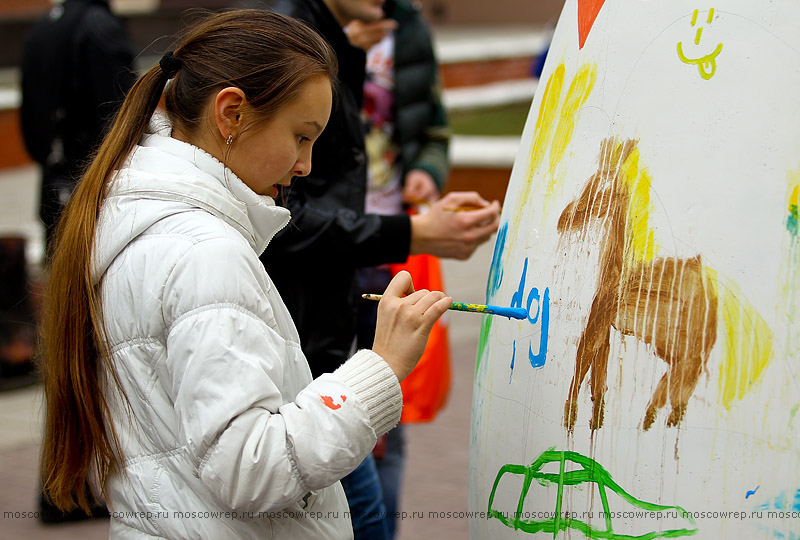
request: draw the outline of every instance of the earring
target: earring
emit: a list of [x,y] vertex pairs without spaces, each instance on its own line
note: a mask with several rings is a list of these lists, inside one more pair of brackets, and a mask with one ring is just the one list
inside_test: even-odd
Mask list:
[[233,141],[233,134],[229,135],[226,141],[227,146],[228,145],[231,145]]

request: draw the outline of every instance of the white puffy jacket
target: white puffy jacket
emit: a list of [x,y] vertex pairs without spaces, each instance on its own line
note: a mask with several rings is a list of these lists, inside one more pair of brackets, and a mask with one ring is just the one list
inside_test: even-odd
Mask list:
[[123,472],[109,479],[110,537],[117,539],[174,539],[353,538],[347,503],[338,480],[356,467],[370,451],[377,437],[398,423],[402,404],[400,386],[390,367],[375,353],[362,350],[335,372],[313,381],[293,321],[258,258],[274,234],[289,222],[289,212],[247,188],[229,169],[200,149],[161,134],[146,134],[115,179],[100,214],[93,271],[100,286],[104,319],[114,365],[127,401],[106,384],[113,422],[123,453]]

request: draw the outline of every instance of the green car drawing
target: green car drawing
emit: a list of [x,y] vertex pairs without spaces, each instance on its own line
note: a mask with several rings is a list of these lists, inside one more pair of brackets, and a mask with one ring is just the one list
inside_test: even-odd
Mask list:
[[[668,506],[651,503],[638,499],[629,494],[618,485],[601,465],[592,459],[573,451],[556,451],[552,448],[542,453],[530,466],[507,464],[501,467],[495,479],[488,503],[488,517],[500,520],[505,526],[528,533],[544,532],[553,534],[554,539],[559,532],[574,529],[593,539],[634,540],[648,540],[658,538],[673,538],[694,535],[698,530],[692,517],[680,506]],[[613,512],[609,507],[607,488],[635,507],[650,512],[658,512],[671,511],[688,522],[689,527],[662,531],[652,531],[639,535],[615,534],[612,523]],[[581,520],[569,517],[569,513],[562,513],[562,500],[564,486],[580,485],[586,483],[592,483],[597,485],[602,503],[605,528],[601,529]],[[558,493],[552,518],[543,520],[529,519],[523,511],[524,502],[534,478],[540,485],[557,484]],[[516,511],[512,517],[493,508],[493,502],[501,477],[507,473],[524,476],[523,484]],[[559,473],[544,473],[540,470],[548,463],[559,463]],[[567,472],[565,466],[568,461],[581,467]]]

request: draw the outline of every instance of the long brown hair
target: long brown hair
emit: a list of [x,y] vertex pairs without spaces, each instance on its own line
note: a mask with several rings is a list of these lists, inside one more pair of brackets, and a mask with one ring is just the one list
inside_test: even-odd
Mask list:
[[89,498],[84,486],[91,475],[104,495],[106,477],[120,471],[121,448],[109,419],[109,406],[103,391],[104,376],[122,391],[109,354],[97,284],[101,276],[92,276],[93,243],[99,213],[115,171],[119,168],[144,133],[163,92],[166,112],[174,126],[191,135],[201,128],[209,99],[220,89],[230,86],[242,89],[259,122],[266,122],[297,96],[308,79],[321,74],[335,82],[337,66],[334,53],[321,37],[303,24],[285,16],[261,10],[236,10],[213,14],[207,13],[186,31],[173,52],[175,75],[165,91],[170,69],[156,65],[144,74],[131,89],[102,145],[77,186],[59,224],[51,260],[42,325],[41,366],[46,408],[45,430],[40,463],[44,494],[60,509],[69,510],[79,506],[89,513]]

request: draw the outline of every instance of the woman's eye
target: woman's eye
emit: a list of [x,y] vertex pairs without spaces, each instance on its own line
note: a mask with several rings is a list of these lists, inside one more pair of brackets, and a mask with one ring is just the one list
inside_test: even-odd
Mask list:
[[303,141],[307,141],[311,140],[307,137],[300,135],[296,138],[298,138],[298,143],[302,143]]

